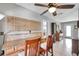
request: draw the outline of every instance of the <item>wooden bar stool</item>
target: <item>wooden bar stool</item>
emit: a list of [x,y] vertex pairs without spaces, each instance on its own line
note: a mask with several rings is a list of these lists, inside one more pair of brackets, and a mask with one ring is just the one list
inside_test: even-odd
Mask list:
[[53,56],[53,40],[52,35],[49,35],[47,40],[46,43],[46,48],[41,46],[40,49],[40,54],[48,56],[48,52],[50,52]]
[[59,34],[56,30],[56,41],[59,41]]
[[25,56],[38,56],[39,54],[40,42],[40,38],[34,38],[36,39],[32,39],[26,40],[25,51]]

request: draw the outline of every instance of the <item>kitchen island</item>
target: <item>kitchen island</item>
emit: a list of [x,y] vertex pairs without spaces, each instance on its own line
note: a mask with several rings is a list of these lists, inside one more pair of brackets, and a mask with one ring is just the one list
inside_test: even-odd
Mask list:
[[[5,43],[3,47],[3,48],[5,52],[5,55],[13,55],[14,53],[24,51],[25,47],[25,41],[28,40],[41,37],[41,33],[39,33],[41,32],[37,33],[33,34],[35,33],[29,34],[25,35],[27,34],[20,34],[16,35],[18,34],[13,35],[13,33],[11,36],[11,34],[7,36],[6,41],[5,39]],[[15,55],[16,55],[16,54],[15,53]]]

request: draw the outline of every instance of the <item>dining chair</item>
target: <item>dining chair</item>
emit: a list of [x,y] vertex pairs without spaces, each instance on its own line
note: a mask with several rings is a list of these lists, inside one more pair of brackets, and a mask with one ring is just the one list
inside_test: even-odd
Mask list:
[[46,45],[46,47],[42,47],[41,45],[40,50],[40,54],[48,56],[48,52],[52,53],[51,54],[52,57],[53,55],[53,40],[52,35],[49,35],[45,45]]
[[38,56],[39,54],[40,42],[40,38],[34,38],[36,39],[32,39],[26,40],[25,44],[26,42],[25,49],[25,56]]

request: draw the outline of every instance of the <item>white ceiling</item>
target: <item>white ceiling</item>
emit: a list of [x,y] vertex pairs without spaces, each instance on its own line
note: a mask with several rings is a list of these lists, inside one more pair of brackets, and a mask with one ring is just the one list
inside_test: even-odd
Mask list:
[[[17,9],[20,6],[20,8],[24,8],[25,9],[31,10],[33,12],[37,13],[38,15],[40,15],[40,13],[41,13],[47,9],[46,7],[38,7],[38,6],[34,6],[34,3],[16,3],[15,5],[14,3],[0,3],[0,13],[2,13],[2,14],[6,14],[6,11],[8,13],[9,10],[13,10],[13,9],[16,9],[17,10]],[[57,16],[53,16],[49,12],[45,13],[44,16],[48,17],[50,21],[52,21],[53,22],[55,19],[56,21],[60,21],[61,20],[62,23],[64,17],[65,18],[70,16],[72,16],[72,14],[74,14],[74,13],[77,14],[77,13],[75,13],[78,10],[79,4],[75,4],[75,7],[71,9],[57,9],[57,13],[59,14]],[[64,21],[69,21],[65,19]],[[73,15],[74,18],[76,17]],[[47,3],[45,3],[46,5]],[[70,19],[72,21],[72,19]],[[75,19],[73,21],[75,21]],[[44,3],[43,4],[44,4]],[[62,13],[62,14],[61,13]],[[77,16],[77,15],[76,16]],[[62,20],[61,19],[62,19]]]
[[15,5],[13,4],[15,3],[0,3],[0,13],[4,13],[6,11],[11,10],[18,7]]
[[[53,21],[52,19],[59,21],[58,19],[61,19],[61,17],[65,17],[71,15],[69,14],[73,15],[71,14],[79,9],[78,8],[79,4],[75,4],[75,7],[71,9],[58,9],[56,10],[58,14],[57,16],[54,16],[48,12],[44,14],[46,16]],[[34,3],[18,3],[18,5],[23,6],[21,7],[27,8],[33,11],[38,13],[39,14],[46,10],[47,8],[46,7],[42,7],[34,6]],[[48,4],[46,3],[45,3],[46,5]],[[43,2],[43,4],[44,4],[44,3]],[[67,3],[66,2],[66,4],[67,4]],[[60,4],[59,3],[59,5],[60,5]],[[65,21],[65,20],[64,19],[64,21]]]

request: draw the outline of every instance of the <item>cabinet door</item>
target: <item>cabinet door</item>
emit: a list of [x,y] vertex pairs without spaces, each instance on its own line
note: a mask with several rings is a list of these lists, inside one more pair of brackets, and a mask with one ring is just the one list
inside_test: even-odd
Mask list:
[[30,30],[30,21],[28,20],[25,21],[25,27],[24,25],[25,29],[26,30]]
[[20,31],[33,30],[40,30],[41,28],[41,22],[30,20],[25,19],[17,17],[16,17],[11,16],[7,17],[7,27],[8,31]]
[[24,30],[24,25],[25,25],[23,20],[21,18],[17,17],[15,19],[15,31],[24,31],[25,29]]
[[7,17],[7,31],[10,32],[15,30],[15,25],[14,27],[15,21],[14,17]]
[[20,24],[19,26],[20,22],[16,17],[15,26],[15,31],[20,31]]
[[35,22],[36,31],[37,30],[41,30],[41,22]]
[[32,21],[28,22],[30,23],[30,30],[34,30],[34,22]]
[[36,21],[30,21],[30,29],[33,30],[40,30],[41,28],[41,23]]
[[17,31],[24,31],[29,30],[29,21],[21,18],[17,18],[15,22],[16,26],[15,24],[16,30]]

